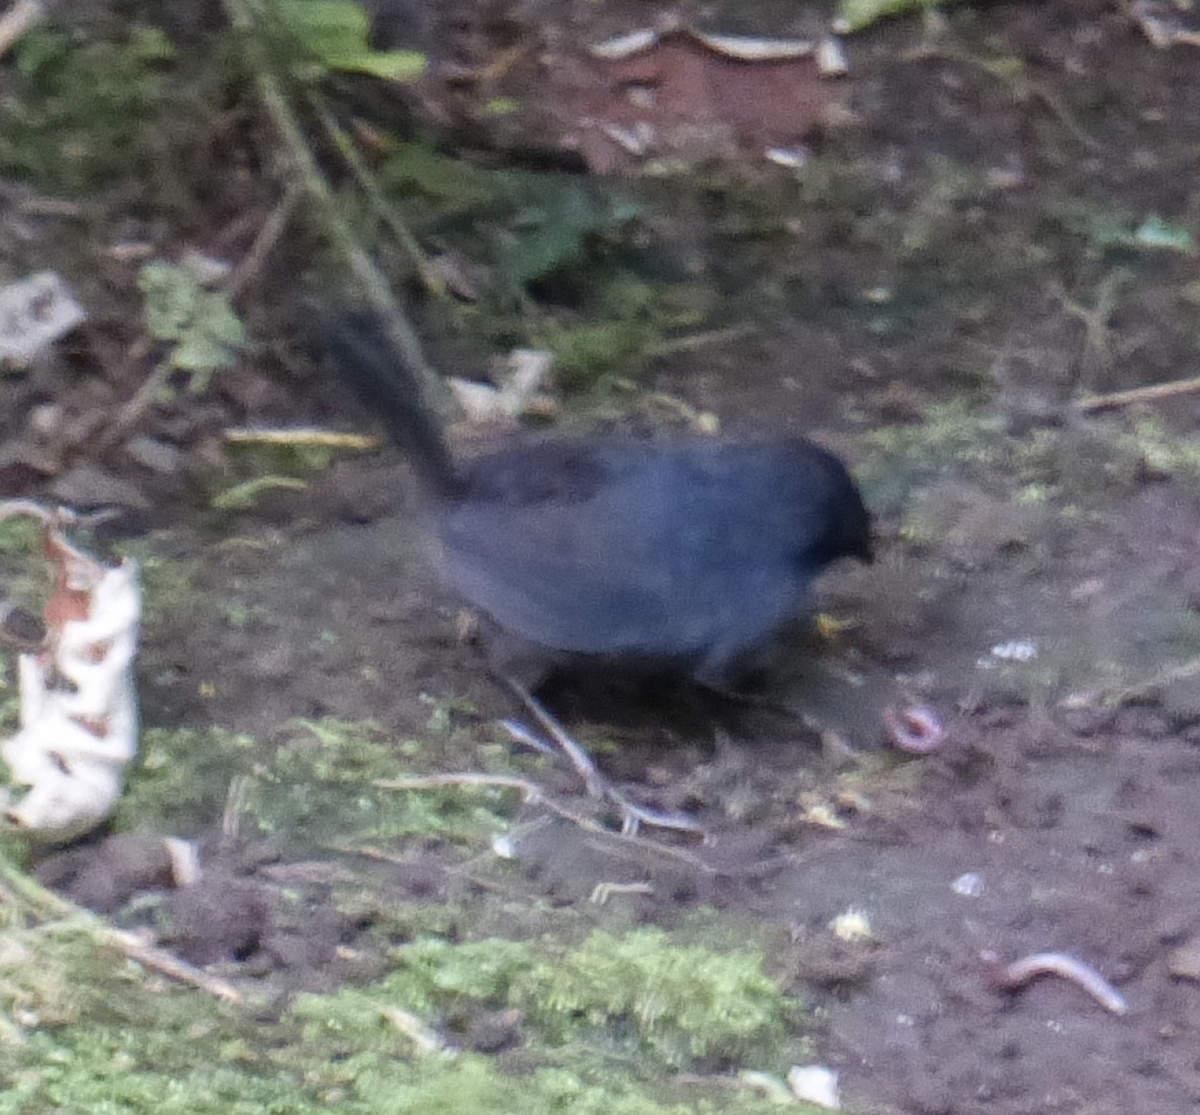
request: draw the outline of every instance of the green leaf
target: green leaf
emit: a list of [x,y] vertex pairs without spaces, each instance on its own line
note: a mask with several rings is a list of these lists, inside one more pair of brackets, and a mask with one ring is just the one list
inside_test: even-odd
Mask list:
[[332,68],[365,73],[388,80],[400,82],[414,80],[423,74],[427,65],[427,58],[418,51],[401,51],[378,52],[372,51],[347,57],[341,60],[340,65],[330,62]]
[[35,28],[15,45],[13,52],[19,73],[27,77],[31,77],[48,67],[62,64],[70,49],[70,40],[64,32],[50,28]]
[[494,199],[496,188],[487,175],[464,160],[451,158],[419,143],[398,143],[379,170],[379,180],[385,192],[418,190],[423,193],[448,202],[452,208],[483,207]]
[[152,261],[144,266],[139,277],[139,287],[146,296],[146,319],[149,330],[154,339],[173,343],[169,361],[173,367],[192,374],[190,387],[193,392],[203,391],[213,373],[235,363],[237,351],[246,341],[244,326],[233,310],[225,293],[205,289],[200,277],[190,268],[161,261]]
[[139,26],[132,29],[130,33],[129,49],[132,58],[139,62],[167,61],[176,58],[177,51],[165,33],[160,28]]
[[840,33],[848,33],[859,30],[882,18],[911,11],[947,5],[955,0],[842,0],[838,8],[835,26]]
[[262,476],[234,486],[219,494],[212,500],[212,506],[219,510],[249,510],[255,506],[261,493],[270,490],[305,490],[308,486],[303,480],[291,477],[269,476]]
[[425,71],[427,60],[423,54],[413,51],[375,51],[369,45],[370,17],[361,5],[351,0],[276,0],[274,10],[280,21],[310,55],[327,69],[350,72],[359,72],[394,81],[408,81],[419,77]]

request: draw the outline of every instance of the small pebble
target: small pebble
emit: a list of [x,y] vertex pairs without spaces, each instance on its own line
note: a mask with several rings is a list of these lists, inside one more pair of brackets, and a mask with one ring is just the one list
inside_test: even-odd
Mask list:
[[1195,982],[1200,982],[1200,937],[1194,937],[1170,951],[1167,960],[1167,968],[1171,976]]

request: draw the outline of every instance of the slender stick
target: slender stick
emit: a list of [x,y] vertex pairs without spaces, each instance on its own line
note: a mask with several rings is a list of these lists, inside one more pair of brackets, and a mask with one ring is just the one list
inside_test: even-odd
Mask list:
[[17,898],[32,908],[36,915],[46,920],[41,928],[47,932],[83,931],[100,946],[114,948],[129,959],[170,978],[196,987],[220,999],[235,1003],[243,1001],[243,995],[230,983],[193,966],[174,954],[140,939],[134,933],[116,928],[94,913],[51,892],[12,866],[0,860],[0,872],[4,885],[0,893],[0,900],[9,903]]
[[450,396],[442,380],[427,362],[412,323],[399,309],[387,279],[358,242],[339,207],[339,200],[318,166],[297,116],[291,107],[261,40],[262,4],[254,0],[223,0],[228,19],[241,36],[249,71],[254,75],[263,104],[280,138],[295,179],[314,205],[324,230],[353,273],[371,309],[385,322],[388,334],[402,360],[417,377],[427,398],[439,402],[435,409],[444,413]]
[[1086,412],[1116,408],[1139,402],[1152,401],[1200,391],[1200,376],[1152,385],[1105,394],[1091,394],[1078,401],[1079,408]]

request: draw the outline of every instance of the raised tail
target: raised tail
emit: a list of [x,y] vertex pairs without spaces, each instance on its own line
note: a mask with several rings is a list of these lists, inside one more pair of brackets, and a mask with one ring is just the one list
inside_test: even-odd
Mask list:
[[460,477],[446,443],[440,418],[425,398],[418,378],[399,357],[381,322],[365,313],[346,312],[324,318],[321,329],[321,344],[339,375],[383,424],[394,441],[407,455],[421,483],[434,496],[449,497],[457,494],[461,485]]

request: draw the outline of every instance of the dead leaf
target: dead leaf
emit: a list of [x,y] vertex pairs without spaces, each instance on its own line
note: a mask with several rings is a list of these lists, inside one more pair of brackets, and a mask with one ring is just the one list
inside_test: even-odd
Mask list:
[[805,41],[710,35],[686,27],[668,27],[664,30],[641,31],[597,46],[585,55],[562,59],[551,79],[552,96],[574,142],[593,171],[604,174],[650,159],[693,163],[764,155],[769,150],[799,150],[823,120],[833,95],[831,83],[824,77],[817,47]]

